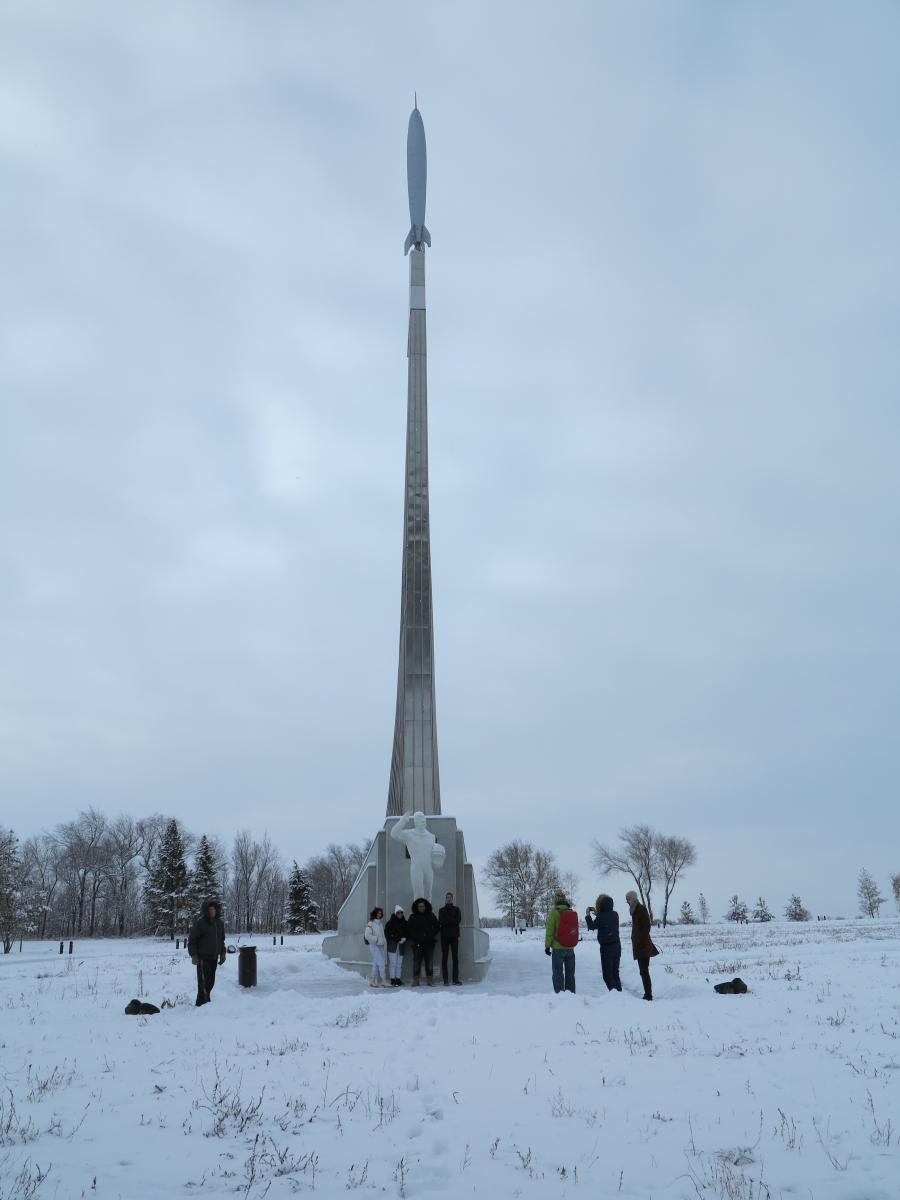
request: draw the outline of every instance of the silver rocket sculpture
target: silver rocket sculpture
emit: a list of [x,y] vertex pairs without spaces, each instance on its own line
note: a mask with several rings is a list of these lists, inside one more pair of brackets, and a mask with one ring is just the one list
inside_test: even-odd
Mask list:
[[403,248],[406,255],[412,247],[421,248],[423,243],[431,247],[431,236],[425,225],[427,168],[426,141],[423,120],[416,104],[409,118],[407,141],[407,167],[409,210],[411,227]]
[[421,114],[416,106],[409,119],[407,147],[409,204],[412,227],[404,248],[409,257],[409,319],[407,343],[408,370],[404,526],[397,698],[387,812],[388,817],[420,811],[431,817],[441,813],[436,717],[429,496],[425,253],[432,240],[424,224],[426,175],[425,137]]

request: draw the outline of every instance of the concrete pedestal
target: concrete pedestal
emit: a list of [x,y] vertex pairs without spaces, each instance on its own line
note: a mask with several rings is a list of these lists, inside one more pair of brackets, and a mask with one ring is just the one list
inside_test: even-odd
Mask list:
[[[362,935],[371,910],[377,906],[383,908],[386,921],[397,904],[402,904],[405,915],[409,916],[413,900],[410,876],[410,864],[404,845],[390,838],[389,833],[399,818],[390,817],[376,836],[365,864],[339,913],[337,933],[323,939],[323,952],[345,968],[368,975],[372,960]],[[461,980],[478,982],[486,976],[490,963],[488,935],[480,926],[474,870],[466,859],[463,835],[452,816],[427,816],[427,827],[446,850],[445,864],[435,870],[431,901],[436,914],[443,904],[446,891],[452,891],[462,914],[459,949]],[[412,951],[408,946],[404,956],[403,979],[411,979]],[[435,948],[435,977],[440,977],[440,941]]]

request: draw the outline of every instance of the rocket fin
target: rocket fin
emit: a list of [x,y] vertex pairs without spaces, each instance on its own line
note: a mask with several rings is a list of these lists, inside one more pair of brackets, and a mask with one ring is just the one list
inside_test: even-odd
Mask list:
[[422,240],[427,246],[431,247],[431,236],[427,228],[423,224],[422,229]]
[[406,255],[415,243],[415,237],[413,228],[411,228],[404,244],[404,254]]

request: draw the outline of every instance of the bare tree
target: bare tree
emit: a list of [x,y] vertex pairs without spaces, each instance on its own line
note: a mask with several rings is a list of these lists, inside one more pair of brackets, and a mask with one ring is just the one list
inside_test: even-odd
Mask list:
[[60,861],[59,848],[54,838],[46,833],[29,839],[23,845],[22,852],[33,887],[38,910],[37,933],[42,940],[46,935],[48,921],[53,910],[54,899],[60,882]]
[[619,830],[620,847],[609,847],[596,840],[592,843],[592,866],[602,875],[617,873],[629,875],[634,882],[642,903],[647,909],[651,923],[654,919],[651,898],[653,882],[659,871],[659,861],[657,847],[658,836],[649,826],[641,824]]
[[244,932],[252,933],[260,916],[260,899],[269,874],[277,863],[277,853],[267,833],[258,841],[254,841],[249,830],[243,830],[236,835],[232,855],[232,865],[234,873],[235,919],[242,922]]
[[76,820],[59,825],[54,833],[61,850],[64,868],[69,876],[70,886],[73,892],[73,918],[74,932],[80,933],[85,932],[85,909],[88,909],[88,935],[94,934],[97,900],[103,881],[107,847],[106,843],[107,825],[106,817],[95,809],[91,808],[80,813]]
[[657,862],[664,891],[663,926],[666,927],[670,899],[681,874],[696,862],[696,850],[692,843],[685,838],[677,836],[659,835],[656,840]]
[[108,853],[106,866],[110,895],[113,901],[116,932],[121,936],[125,935],[128,910],[138,877],[138,861],[142,850],[143,840],[140,823],[133,818],[122,814],[108,828]]
[[484,877],[510,922],[521,916],[531,925],[543,919],[552,904],[553,895],[561,886],[560,876],[552,852],[540,850],[531,843],[517,839],[496,850],[490,855],[485,868]]
[[880,906],[885,899],[880,893],[878,886],[874,879],[865,868],[861,868],[858,877],[857,895],[858,895],[861,914],[873,918],[879,915]]

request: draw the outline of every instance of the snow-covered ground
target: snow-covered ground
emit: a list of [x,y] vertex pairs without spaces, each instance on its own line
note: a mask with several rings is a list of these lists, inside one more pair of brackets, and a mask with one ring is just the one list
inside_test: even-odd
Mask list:
[[[672,929],[655,935],[664,954],[653,962],[656,1001],[643,1003],[634,962],[623,960],[624,995],[608,995],[601,984],[597,946],[587,940],[578,948],[578,995],[554,996],[538,930],[519,938],[495,930],[491,978],[481,986],[374,992],[320,955],[318,937],[286,938],[282,949],[259,937],[259,987],[238,989],[234,956],[220,972],[212,1005],[193,1008],[194,973],[186,956],[155,940],[80,942],[71,960],[50,943],[27,943],[0,961],[0,1196],[127,1198],[320,1195],[594,1197],[840,1200],[895,1200],[900,1194],[900,922],[869,922]],[[134,996],[177,1002],[156,1017],[126,1017],[122,1008]],[[717,996],[710,985],[738,973],[751,985],[747,996]]]

